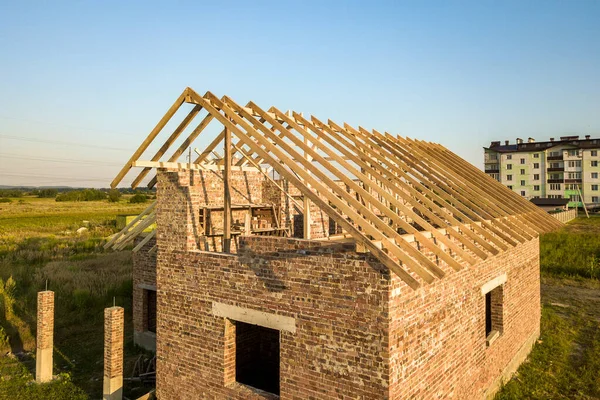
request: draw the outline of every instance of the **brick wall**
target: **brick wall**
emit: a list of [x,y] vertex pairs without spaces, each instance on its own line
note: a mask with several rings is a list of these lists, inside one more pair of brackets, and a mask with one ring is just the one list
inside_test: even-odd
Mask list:
[[346,396],[379,399],[384,398],[387,390],[385,359],[388,347],[387,336],[386,300],[389,275],[380,265],[339,246],[310,249],[308,245],[323,246],[319,243],[301,240],[267,237],[247,237],[242,239],[244,248],[236,255],[199,252],[163,252],[159,244],[158,271],[157,390],[158,397],[172,399],[200,397],[241,399],[264,398],[251,390],[235,383],[225,386],[226,356],[226,320],[212,315],[212,302],[216,301],[251,309],[296,318],[297,333],[281,332],[281,398],[300,399],[330,399]]
[[[152,238],[138,251],[133,253],[133,324],[134,332],[139,333],[146,331],[148,326],[147,303],[147,294],[146,290],[152,288],[156,288],[156,252],[148,252],[156,243],[156,239]],[[140,238],[136,239],[136,243],[144,238]]]
[[[356,254],[353,244],[340,244],[285,238],[252,236],[239,238],[237,254],[223,254],[198,251],[194,243],[193,216],[195,205],[201,204],[187,176],[160,172],[157,211],[158,228],[157,287],[157,395],[163,399],[197,398],[261,399],[273,397],[235,382],[235,323],[213,314],[213,303],[217,302],[295,319],[296,332],[280,331],[280,389],[282,399],[328,399],[351,398],[371,399],[440,398],[472,399],[483,397],[487,388],[493,385],[529,339],[538,335],[540,315],[538,239],[522,244],[474,266],[455,271],[443,262],[438,263],[447,274],[444,278],[414,291],[367,254]],[[502,335],[488,347],[485,332],[485,298],[480,287],[501,274],[508,275],[502,291]],[[436,261],[437,257],[424,249],[426,256]]]
[[[539,258],[539,241],[535,239],[474,266],[450,273],[442,279],[417,291],[410,290],[396,276],[392,276],[392,288],[390,292],[390,399],[414,398],[425,399],[453,398],[458,399],[480,399],[516,355],[527,340],[539,332],[540,313]],[[485,296],[481,292],[481,287],[487,282],[504,273],[508,274],[503,289],[502,335],[488,347],[486,343],[485,326]],[[493,307],[497,300],[492,296]]]
[[211,314],[214,301],[250,309],[295,318],[296,333],[280,331],[281,383],[281,397],[301,399],[354,398],[385,398],[387,391],[386,357],[387,353],[387,302],[390,274],[375,259],[352,252],[353,247],[311,241],[262,236],[241,237],[237,254],[224,254],[190,250],[186,246],[189,242],[175,222],[187,222],[186,202],[182,201],[189,189],[183,186],[168,173],[159,173],[157,216],[158,222],[158,252],[157,275],[158,302],[157,351],[157,395],[162,399],[204,398],[252,399],[268,397],[232,380],[231,373],[225,366],[231,364],[233,324]]

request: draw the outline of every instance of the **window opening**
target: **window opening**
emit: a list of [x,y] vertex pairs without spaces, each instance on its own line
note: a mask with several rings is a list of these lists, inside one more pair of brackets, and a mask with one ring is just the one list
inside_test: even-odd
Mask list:
[[156,291],[151,290],[147,290],[147,319],[148,323],[147,330],[151,332],[156,333],[156,312],[157,302]]
[[500,285],[485,294],[485,333],[487,345],[491,345],[503,332],[503,285]]
[[236,382],[274,394],[279,395],[280,391],[280,384],[279,380],[280,376],[280,331],[246,323],[235,321],[236,343]]

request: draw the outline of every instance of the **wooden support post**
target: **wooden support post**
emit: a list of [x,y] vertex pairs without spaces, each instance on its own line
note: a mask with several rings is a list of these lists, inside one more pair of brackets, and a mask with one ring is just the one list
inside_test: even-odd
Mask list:
[[[306,194],[303,198],[303,239],[311,239],[311,212],[310,201]],[[309,161],[313,160],[312,159],[305,150],[304,157]],[[304,144],[308,146],[308,138],[304,137]],[[310,188],[310,184],[307,183],[307,187]]]
[[231,132],[229,129],[225,129],[224,152],[224,200],[223,223],[223,229],[222,248],[224,253],[229,253],[231,249],[231,200],[230,187],[231,153]]
[[582,206],[588,219],[590,218],[587,209],[586,205],[585,205],[582,193],[578,185],[577,188],[580,198]]
[[270,177],[266,171],[262,168],[253,160],[247,155],[238,147],[236,145],[232,145],[234,149],[241,153],[243,157],[268,179],[271,182],[286,196],[302,211],[302,205],[297,201],[284,189],[274,180],[275,170],[272,170],[273,174],[273,177]]
[[37,318],[36,362],[36,383],[42,383],[51,381],[53,377],[53,339],[54,317],[54,292],[46,290],[38,293]]
[[245,215],[244,226],[244,235],[248,236],[251,235],[251,228],[252,212],[250,207]]

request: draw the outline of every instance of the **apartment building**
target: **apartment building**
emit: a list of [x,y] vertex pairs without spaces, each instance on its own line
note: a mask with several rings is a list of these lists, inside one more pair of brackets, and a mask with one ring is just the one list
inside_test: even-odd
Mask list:
[[528,198],[570,198],[569,207],[582,206],[581,199],[587,206],[600,204],[599,178],[600,170],[598,153],[600,149],[600,139],[592,139],[586,134],[585,139],[581,139],[577,136],[564,136],[557,140],[551,137],[549,141],[537,142],[532,137],[525,141],[519,138],[512,145],[508,140],[503,144],[499,141],[491,142],[489,148],[484,147],[484,158],[485,172],[495,179],[522,196]]

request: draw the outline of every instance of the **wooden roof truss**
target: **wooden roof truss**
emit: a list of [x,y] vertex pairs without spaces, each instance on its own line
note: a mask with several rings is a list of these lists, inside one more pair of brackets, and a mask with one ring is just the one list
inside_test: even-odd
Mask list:
[[[253,166],[260,168],[267,165],[300,190],[304,197],[320,208],[349,234],[410,286],[415,289],[424,283],[431,283],[445,275],[444,264],[456,270],[475,264],[543,233],[560,227],[561,223],[439,144],[410,139],[330,121],[324,122],[313,116],[308,118],[297,112],[283,112],[274,107],[264,110],[252,102],[242,106],[226,96],[219,98],[209,92],[202,96],[187,87],[111,183],[115,188],[133,166],[144,166],[131,184],[136,188],[154,167],[167,166],[161,160],[202,109],[208,113],[165,162],[174,164],[213,120],[225,128],[194,160],[193,165],[203,169],[208,165],[227,168],[233,158],[237,167]],[[193,108],[148,162],[140,161],[141,156],[177,111],[185,103],[193,104]],[[235,137],[223,156],[209,160],[218,147]],[[147,186],[152,187],[157,182],[154,176]]]

